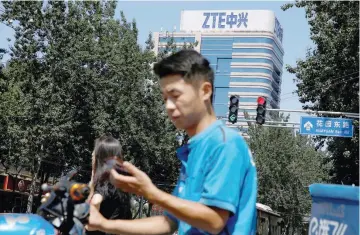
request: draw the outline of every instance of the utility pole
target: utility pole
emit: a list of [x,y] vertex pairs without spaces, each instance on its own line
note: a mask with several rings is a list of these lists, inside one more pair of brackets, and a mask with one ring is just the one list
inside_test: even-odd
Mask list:
[[[279,124],[277,125],[269,125],[263,124],[262,126],[278,127],[281,128],[281,127],[286,128],[294,128],[298,129],[300,127],[294,127],[300,125],[300,123],[296,122],[288,122],[270,121],[266,121],[266,123],[275,124]],[[238,119],[237,122],[247,122],[248,124],[251,123],[257,123],[257,121],[256,120],[246,119]],[[217,118],[221,120],[227,121],[227,118],[222,116]],[[237,124],[231,124],[235,126],[240,126],[242,125],[235,123]],[[286,125],[293,125],[291,126],[284,126]]]

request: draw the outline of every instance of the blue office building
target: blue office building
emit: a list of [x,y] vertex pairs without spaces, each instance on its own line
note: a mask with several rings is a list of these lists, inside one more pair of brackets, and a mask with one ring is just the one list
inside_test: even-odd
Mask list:
[[[155,52],[162,50],[166,45],[169,38],[174,37],[176,44],[180,48],[186,43],[197,43],[195,49],[207,58],[210,62],[215,72],[214,107],[217,116],[227,118],[229,99],[231,95],[240,95],[240,100],[239,107],[240,111],[238,116],[239,120],[244,120],[244,110],[254,119],[256,115],[257,97],[262,96],[266,97],[267,101],[267,107],[275,109],[279,108],[280,103],[281,85],[281,80],[283,68],[283,61],[284,51],[282,45],[282,40],[283,30],[279,22],[272,11],[262,10],[221,10],[217,11],[181,11],[180,32],[160,32],[154,33]],[[227,124],[239,128],[245,134],[247,130],[247,122],[240,121],[234,125]]]

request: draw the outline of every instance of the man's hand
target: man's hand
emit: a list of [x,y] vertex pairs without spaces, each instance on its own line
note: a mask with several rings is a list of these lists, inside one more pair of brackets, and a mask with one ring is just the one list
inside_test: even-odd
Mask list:
[[88,221],[88,224],[84,227],[89,231],[95,231],[100,230],[102,225],[103,225],[106,220],[100,213],[95,206],[91,205],[90,206],[90,213]]
[[127,161],[122,164],[123,168],[132,176],[127,176],[119,174],[113,169],[111,170],[110,175],[110,181],[115,187],[119,188],[125,192],[133,193],[140,196],[144,196],[146,198],[150,201],[155,196],[158,189],[156,187],[152,182],[150,178],[143,172]]
[[[229,217],[230,213],[229,211],[217,208],[213,208],[199,203],[181,199],[158,189],[151,181],[149,177],[143,172],[128,162],[123,162],[123,168],[132,176],[119,175],[113,168],[110,173],[110,181],[114,186],[123,190],[123,191],[132,193],[146,197],[149,201],[162,207],[177,218],[195,227],[206,231],[212,234],[217,234],[221,232],[225,226]],[[172,230],[167,228],[166,231]],[[170,222],[170,218],[166,219]],[[116,231],[114,230],[106,230],[109,231]]]

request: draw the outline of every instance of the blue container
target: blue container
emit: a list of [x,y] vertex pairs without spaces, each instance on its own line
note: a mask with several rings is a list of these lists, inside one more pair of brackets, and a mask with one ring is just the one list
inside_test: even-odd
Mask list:
[[39,215],[33,214],[22,214],[10,213],[8,214],[0,214],[0,234],[3,235],[56,235],[57,233],[55,229],[52,225]]
[[359,235],[359,187],[327,184],[314,184],[310,186],[310,192],[312,199],[312,204],[311,217],[309,225],[309,235]]

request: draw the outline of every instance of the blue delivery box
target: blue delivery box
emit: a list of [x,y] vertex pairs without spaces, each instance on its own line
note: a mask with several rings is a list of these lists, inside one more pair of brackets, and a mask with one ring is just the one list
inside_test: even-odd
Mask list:
[[322,184],[313,184],[309,186],[312,199],[312,203],[311,216],[309,226],[309,235],[359,235],[359,187],[342,185]]

